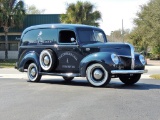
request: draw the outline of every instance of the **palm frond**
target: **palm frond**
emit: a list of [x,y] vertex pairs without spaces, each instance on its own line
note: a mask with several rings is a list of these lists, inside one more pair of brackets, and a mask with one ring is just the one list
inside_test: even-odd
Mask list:
[[96,21],[101,19],[101,13],[99,11],[95,11],[95,6],[89,2],[76,1],[78,2],[76,4],[74,3],[67,4],[66,14],[65,15],[61,15],[61,22],[68,23],[86,24],[88,25],[99,26],[99,23]]

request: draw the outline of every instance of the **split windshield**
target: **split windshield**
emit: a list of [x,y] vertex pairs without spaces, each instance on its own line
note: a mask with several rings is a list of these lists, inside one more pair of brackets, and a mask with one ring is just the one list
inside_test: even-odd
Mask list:
[[81,43],[95,43],[99,42],[103,43],[107,41],[106,40],[103,32],[101,31],[89,29],[90,30],[78,30],[79,38]]

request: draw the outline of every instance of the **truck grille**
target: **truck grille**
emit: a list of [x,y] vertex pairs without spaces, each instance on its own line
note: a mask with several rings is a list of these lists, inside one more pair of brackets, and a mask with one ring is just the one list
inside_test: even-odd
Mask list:
[[135,60],[134,49],[133,45],[132,45],[128,43],[125,44],[128,44],[130,46],[131,52],[131,69],[134,70],[135,64]]
[[131,58],[125,57],[120,56],[122,57],[120,57],[122,63],[123,63],[125,71],[126,70],[131,70]]

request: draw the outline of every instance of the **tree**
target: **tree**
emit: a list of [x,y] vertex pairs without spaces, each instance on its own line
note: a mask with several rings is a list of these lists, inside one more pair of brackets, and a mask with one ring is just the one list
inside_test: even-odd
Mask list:
[[152,52],[155,56],[154,57],[158,59],[160,59],[160,46],[157,45],[152,48]]
[[[124,42],[128,42],[128,35],[129,35],[130,31],[129,29],[125,29],[125,30],[123,30],[123,34],[124,34],[124,36],[122,36],[122,30],[120,29],[119,30],[115,30],[111,32],[110,36],[108,36],[109,41],[111,41],[111,42],[123,42],[123,39],[124,39]],[[123,38],[124,37],[124,38]]]
[[98,20],[102,19],[101,18],[101,13],[99,11],[95,10],[95,6],[89,2],[85,2],[77,1],[76,5],[75,3],[73,3],[67,4],[66,14],[61,15],[61,22],[66,23],[84,24],[89,25],[95,26],[99,26]]
[[136,26],[132,32],[131,33],[130,37],[133,43],[136,44],[141,47],[138,48],[142,48],[146,53],[147,51],[148,46],[153,48],[153,47],[157,46],[158,49],[160,45],[160,13],[160,0],[149,0],[151,1],[147,4],[141,6],[141,8],[140,12],[137,13],[137,17],[134,21],[134,22]]
[[25,16],[25,13],[24,2],[20,0],[21,1],[13,0],[1,0],[0,5],[0,27],[3,27],[4,32],[5,36],[5,60],[8,59],[8,35],[9,29],[15,27],[15,26],[20,27],[24,26],[23,25],[23,21]]
[[35,7],[37,6],[33,5],[30,5],[32,6],[28,6],[26,10],[26,14],[43,14],[45,11],[45,9],[40,10]]

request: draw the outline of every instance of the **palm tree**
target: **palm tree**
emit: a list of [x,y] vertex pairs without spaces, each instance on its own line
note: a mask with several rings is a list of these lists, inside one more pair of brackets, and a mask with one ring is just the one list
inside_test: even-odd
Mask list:
[[24,2],[20,0],[19,1],[15,0],[0,0],[0,27],[3,27],[4,32],[5,36],[5,60],[8,59],[8,35],[9,29],[15,27],[15,26],[17,27],[21,27],[23,26],[23,22],[25,15],[25,11]]
[[61,22],[64,23],[69,23],[84,24],[88,25],[99,26],[98,20],[102,19],[101,18],[101,13],[99,11],[95,10],[95,6],[89,2],[76,1],[78,2],[76,4],[74,3],[67,4],[66,14],[62,14],[61,17]]

